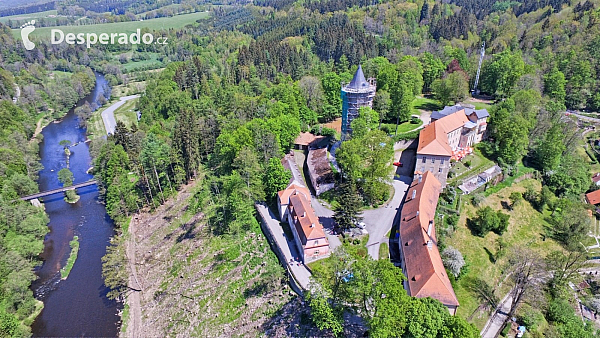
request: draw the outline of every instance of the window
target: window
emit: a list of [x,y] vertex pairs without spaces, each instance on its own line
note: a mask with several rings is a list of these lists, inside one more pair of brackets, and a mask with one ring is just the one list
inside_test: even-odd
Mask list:
[[430,170],[433,174],[434,170],[434,167],[432,166],[431,165]]
[[440,164],[443,165],[444,165],[445,159],[442,158],[440,161]]
[[422,163],[426,163],[426,157],[423,157],[422,159]]
[[431,161],[432,164],[435,163],[435,158],[432,158]]
[[439,173],[442,173],[442,169],[441,166],[438,170]]
[[319,250],[315,250],[313,253],[314,256],[318,256],[319,254]]

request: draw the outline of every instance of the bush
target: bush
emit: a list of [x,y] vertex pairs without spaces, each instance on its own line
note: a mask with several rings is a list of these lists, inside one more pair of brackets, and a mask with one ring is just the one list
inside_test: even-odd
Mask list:
[[471,221],[471,227],[473,231],[476,235],[481,237],[485,237],[489,231],[493,231],[499,235],[502,235],[507,229],[510,216],[499,211],[494,211],[491,207],[487,206],[476,211],[476,218]]
[[445,218],[447,225],[453,228],[454,229],[458,223],[459,219],[459,216],[457,215],[449,215],[445,217]]
[[409,132],[400,134],[393,136],[392,137],[395,143],[396,142],[408,140],[414,139],[418,138],[420,130],[416,130]]
[[412,116],[411,115],[410,122],[412,124],[418,124],[420,123],[420,119],[418,117]]
[[323,127],[321,131],[321,135],[324,136],[331,136],[331,137],[335,136],[336,132],[335,130],[331,128]]
[[510,194],[509,199],[511,203],[511,209],[520,201],[524,198],[523,197],[521,193],[515,191]]
[[461,274],[461,270],[466,264],[462,254],[461,254],[459,250],[449,245],[442,253],[442,258],[444,265],[448,270],[450,272],[456,277],[457,277]]
[[466,160],[464,163],[465,166],[469,168],[470,168],[472,163],[471,162],[470,160]]
[[527,201],[533,205],[536,205],[537,203],[538,194],[537,193],[533,187],[529,186],[526,190],[527,191],[523,194],[523,198]]
[[478,206],[484,201],[485,197],[482,193],[477,193],[473,195],[472,199],[472,203],[474,206]]

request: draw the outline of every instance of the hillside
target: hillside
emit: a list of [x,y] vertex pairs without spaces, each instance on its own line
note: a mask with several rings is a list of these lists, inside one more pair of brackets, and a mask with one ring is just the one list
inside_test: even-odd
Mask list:
[[[128,242],[129,263],[134,262],[136,272],[131,284],[140,286],[139,297],[130,297],[129,317],[126,321],[128,336],[141,336],[150,337],[170,335],[195,336],[254,336],[265,330],[266,323],[276,317],[283,306],[299,302],[286,283],[284,271],[259,228],[233,238],[213,236],[206,225],[202,211],[195,214],[189,206],[193,199],[194,185],[185,187],[175,198],[151,213],[144,213],[134,216],[129,228],[130,236]],[[141,318],[135,318],[136,314],[141,314]]]

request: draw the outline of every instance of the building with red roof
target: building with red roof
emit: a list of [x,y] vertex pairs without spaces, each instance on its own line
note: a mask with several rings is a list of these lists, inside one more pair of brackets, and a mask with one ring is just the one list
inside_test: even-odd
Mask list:
[[306,263],[320,258],[327,257],[330,253],[328,240],[316,214],[311,205],[311,198],[309,190],[304,186],[296,182],[292,182],[285,190],[278,192],[278,207],[280,215],[282,221],[287,221],[292,231],[295,243],[302,256],[302,260]]
[[416,178],[409,187],[401,212],[399,231],[400,235],[399,242],[401,257],[401,268],[406,277],[405,288],[410,296],[421,298],[431,297],[438,300],[447,307],[451,314],[455,314],[459,304],[445,269],[438,249],[434,221],[437,203],[442,186],[433,173],[427,171],[422,175],[418,174]]
[[589,204],[596,205],[600,204],[600,190],[597,190],[586,194],[585,196],[586,200]]
[[453,107],[447,107],[442,111],[432,113],[432,122],[420,131],[417,153],[417,158],[415,171],[421,173],[428,171],[432,172],[440,183],[445,187],[451,159],[462,158],[468,151],[472,151],[471,146],[481,141],[485,128],[485,123],[487,116],[481,113],[481,118],[477,120],[477,114],[473,113],[474,121],[470,120],[470,116],[466,113],[465,108],[458,106]]

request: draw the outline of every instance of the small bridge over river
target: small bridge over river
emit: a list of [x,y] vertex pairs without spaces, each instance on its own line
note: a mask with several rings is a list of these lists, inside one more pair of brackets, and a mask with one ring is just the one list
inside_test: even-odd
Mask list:
[[98,184],[96,180],[92,179],[84,182],[72,185],[72,186],[54,189],[53,190],[49,190],[26,196],[20,198],[20,200],[28,201],[55,194],[88,186],[94,185]]

